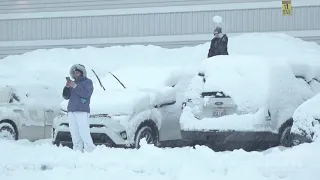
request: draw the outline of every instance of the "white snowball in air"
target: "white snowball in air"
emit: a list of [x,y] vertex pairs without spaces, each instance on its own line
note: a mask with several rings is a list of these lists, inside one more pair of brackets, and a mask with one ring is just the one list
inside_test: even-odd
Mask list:
[[222,17],[220,16],[214,16],[213,18],[213,22],[217,23],[217,24],[221,23],[222,19]]

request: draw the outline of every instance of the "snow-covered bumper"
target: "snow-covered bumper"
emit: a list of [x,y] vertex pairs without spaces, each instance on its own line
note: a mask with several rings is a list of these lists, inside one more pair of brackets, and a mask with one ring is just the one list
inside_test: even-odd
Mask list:
[[[120,122],[126,122],[129,117],[127,116],[119,116],[99,115],[90,115],[89,121],[90,127],[90,133],[92,138],[95,145],[103,145],[111,147],[129,147],[127,140],[127,135],[126,128]],[[68,114],[64,113],[58,116],[54,119],[54,123],[52,131],[52,143],[56,145],[61,145],[65,146],[72,147],[72,142],[67,115]]]
[[230,142],[257,142],[261,141],[276,142],[278,141],[278,135],[271,128],[264,126],[260,122],[270,120],[270,116],[267,115],[264,109],[260,110],[254,114],[249,113],[247,114],[241,114],[239,115],[235,113],[219,117],[213,118],[207,118],[199,119],[195,117],[190,107],[185,107],[181,115],[180,120],[181,133],[182,139],[187,140],[191,140],[199,143],[214,142],[217,144],[224,144]]
[[294,123],[291,130],[291,133],[293,137],[293,141],[294,145],[297,145],[305,143],[310,143],[314,141],[320,137],[320,119],[312,118],[314,117],[308,117],[310,118],[303,120],[305,121],[294,121]]

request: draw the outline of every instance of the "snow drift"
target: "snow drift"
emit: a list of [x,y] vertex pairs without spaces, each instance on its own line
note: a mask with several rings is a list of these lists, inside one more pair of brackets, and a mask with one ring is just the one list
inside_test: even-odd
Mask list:
[[[62,101],[61,93],[62,89],[65,84],[65,76],[69,76],[68,72],[71,65],[77,63],[85,64],[90,78],[94,81],[96,90],[100,88],[96,78],[90,69],[93,68],[101,78],[106,77],[110,83],[104,84],[107,89],[115,88],[120,89],[122,88],[109,73],[109,71],[118,75],[115,71],[120,69],[134,67],[142,69],[151,67],[150,72],[158,68],[174,68],[183,71],[188,71],[191,69],[195,69],[206,59],[209,43],[194,47],[185,47],[177,49],[166,49],[151,45],[147,46],[136,45],[132,46],[118,46],[102,48],[87,47],[80,49],[66,49],[60,48],[45,50],[38,50],[20,55],[9,56],[0,60],[0,86],[3,87],[8,85],[13,86],[20,85],[19,90],[23,88],[24,94],[43,94],[33,92],[39,90],[30,89],[25,86],[39,85],[48,95],[52,99],[46,102],[48,106],[57,106],[56,101]],[[317,44],[305,41],[282,34],[273,34],[253,33],[229,38],[229,53],[234,56],[241,55],[252,55],[264,57],[268,57],[270,61],[276,61],[276,57],[284,59],[289,62],[296,76],[301,76],[312,85],[315,90],[319,91],[319,72],[320,74],[319,63],[317,60],[320,55],[320,48]],[[126,84],[135,81],[135,87],[155,87],[158,82],[147,80],[149,75],[143,74],[134,74],[129,72],[118,78]],[[164,72],[157,75],[168,73]]]
[[[92,153],[80,153],[72,151],[71,149],[53,146],[50,142],[43,141],[32,143],[25,141],[20,141],[16,143],[4,141],[0,141],[0,179],[6,180],[35,179],[41,179],[52,180],[63,179],[67,176],[69,180],[87,180],[88,178],[96,180],[106,177],[113,179],[131,179],[148,180],[152,179],[157,180],[167,180],[171,179],[182,180],[199,179],[208,180],[212,178],[222,180],[246,179],[249,180],[269,180],[282,179],[299,180],[304,179],[317,180],[320,167],[319,163],[320,159],[319,153],[320,149],[320,143],[316,142],[311,144],[303,144],[297,147],[286,149],[277,147],[261,152],[246,152],[242,150],[237,150],[230,152],[214,152],[208,148],[198,146],[194,149],[189,147],[170,149],[172,148],[160,149],[143,143],[141,149],[137,150],[99,147]],[[14,158],[8,154],[15,154]]]

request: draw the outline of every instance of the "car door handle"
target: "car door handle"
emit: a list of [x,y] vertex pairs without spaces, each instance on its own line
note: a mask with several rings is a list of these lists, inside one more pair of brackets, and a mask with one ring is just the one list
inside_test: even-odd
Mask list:
[[46,112],[53,112],[53,110],[46,110]]

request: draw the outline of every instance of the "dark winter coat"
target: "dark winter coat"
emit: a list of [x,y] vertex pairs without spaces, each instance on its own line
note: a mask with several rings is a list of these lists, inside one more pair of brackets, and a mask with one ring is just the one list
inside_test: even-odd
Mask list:
[[90,113],[90,100],[94,89],[92,80],[86,77],[81,77],[75,81],[76,85],[75,89],[71,87],[70,88],[66,87],[64,87],[63,92],[63,98],[67,100],[69,100],[67,108],[68,112],[85,112]]
[[228,39],[227,35],[224,34],[221,38],[217,37],[213,38],[211,41],[210,49],[209,50],[208,54],[208,58],[218,55],[228,55]]

